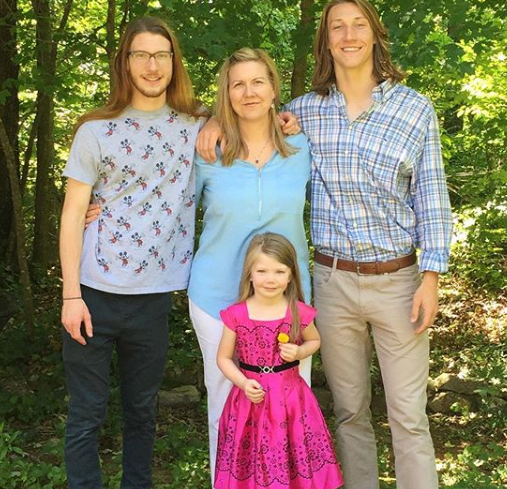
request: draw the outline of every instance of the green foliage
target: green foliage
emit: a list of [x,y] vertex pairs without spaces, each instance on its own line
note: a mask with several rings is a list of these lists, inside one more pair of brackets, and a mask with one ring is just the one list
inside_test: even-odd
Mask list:
[[507,466],[505,463],[498,465],[498,461],[504,454],[505,448],[498,444],[493,442],[489,443],[485,442],[466,446],[457,456],[447,453],[441,463],[441,467],[445,471],[442,480],[443,487],[464,488],[478,488],[491,489],[503,487],[507,479]]
[[[438,332],[434,337],[432,376],[446,370],[485,382],[472,405],[457,405],[452,416],[432,416],[443,487],[492,489],[507,485],[506,443],[503,432],[507,422],[504,405],[497,399],[506,399],[504,380],[507,376],[506,325],[507,245],[507,24],[504,0],[376,0],[389,29],[393,56],[407,73],[407,84],[428,96],[434,104],[441,123],[443,151],[455,215],[452,274],[444,283],[445,306]],[[63,488],[62,445],[66,403],[61,360],[58,293],[55,271],[33,271],[37,284],[37,324],[31,336],[16,317],[0,333],[0,455],[0,487],[7,489]],[[300,0],[215,0],[209,3],[192,0],[148,0],[140,2],[116,2],[116,24],[147,13],[165,18],[177,32],[197,94],[206,105],[213,106],[216,88],[216,71],[225,57],[241,46],[263,47],[274,57],[282,77],[284,101],[289,99],[296,33],[300,18]],[[57,73],[51,83],[43,82],[35,57],[35,18],[31,0],[18,0],[17,56],[20,76],[0,86],[0,105],[5,103],[8,85],[17,84],[20,95],[19,153],[24,157],[36,111],[37,89],[42,88],[54,94],[56,157],[51,175],[61,193],[60,173],[67,156],[72,126],[80,114],[105,102],[110,87],[106,49],[106,1],[73,2],[67,28],[53,37],[58,44]],[[192,413],[163,413],[155,454],[156,488],[209,487],[205,406],[201,406]],[[201,356],[187,315],[185,294],[176,294],[165,388],[174,386],[180,378],[193,379],[203,388]],[[104,429],[101,450],[106,489],[118,487],[121,473],[120,438],[121,423],[118,386],[113,383],[110,415]],[[394,488],[392,453],[385,420],[377,419],[382,487]],[[28,225],[29,244],[35,205],[35,150],[29,158],[28,178],[23,208]],[[0,279],[14,309],[19,308],[20,290],[14,270],[1,271]],[[51,23],[56,32],[63,12],[64,0],[51,1]],[[56,220],[61,197],[55,194],[53,213]],[[312,41],[309,33],[297,33],[305,38],[310,53]],[[317,1],[312,8],[319,11],[324,0]]]
[[18,430],[12,430],[9,426],[2,422],[0,425],[0,480],[4,489],[50,489],[63,488],[66,478],[65,471],[63,467],[35,459],[27,452],[22,448],[24,445],[24,436],[22,432]]
[[455,220],[455,237],[454,250],[455,256],[454,263],[455,271],[468,280],[478,288],[489,290],[491,294],[507,290],[507,276],[505,272],[507,265],[507,205],[488,202],[483,207],[463,208]]
[[162,489],[178,489],[184,487],[191,487],[197,489],[209,487],[210,478],[208,454],[207,433],[203,433],[197,426],[189,426],[188,422],[177,422],[170,426],[165,434],[157,439],[155,449],[158,454],[165,454],[164,460],[161,465],[162,469],[171,474],[171,480],[161,480],[156,486]]
[[394,57],[406,70],[408,77],[407,84],[429,96],[434,103],[441,121],[443,150],[452,198],[456,213],[457,242],[453,252],[457,258],[454,262],[458,272],[468,278],[472,283],[493,293],[504,290],[507,282],[503,275],[507,253],[505,205],[507,201],[505,160],[507,155],[507,70],[505,61],[507,54],[507,23],[505,8],[495,1],[474,2],[467,0],[454,0],[443,2],[437,0],[395,1],[385,2],[384,18],[390,30]]
[[260,2],[251,0],[236,2],[229,0],[218,0],[211,3],[203,2],[190,2],[183,0],[161,0],[162,9],[157,14],[167,19],[177,32],[188,64],[188,68],[197,93],[201,99],[210,107],[213,103],[216,90],[215,75],[224,59],[234,51],[242,47],[260,47],[267,50],[277,62],[280,72],[285,75],[285,80],[289,79],[292,68],[291,61],[293,48],[291,33],[295,30],[298,20],[298,2],[293,0]]

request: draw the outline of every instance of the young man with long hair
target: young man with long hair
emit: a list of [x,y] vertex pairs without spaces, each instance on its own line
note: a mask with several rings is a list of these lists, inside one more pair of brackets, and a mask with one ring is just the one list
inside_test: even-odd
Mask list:
[[[314,275],[315,306],[318,310],[317,325],[322,338],[322,361],[333,396],[337,425],[338,454],[343,466],[346,489],[375,489],[379,487],[375,436],[371,423],[370,363],[372,350],[369,333],[370,326],[383,379],[393,443],[398,489],[436,489],[438,485],[433,446],[425,410],[429,360],[428,327],[432,324],[438,309],[438,274],[447,271],[452,224],[449,200],[442,160],[437,119],[430,102],[423,96],[401,84],[404,75],[393,65],[388,48],[387,33],[372,5],[365,0],[335,0],[325,5],[316,36],[313,92],[295,100],[287,106],[296,116],[311,142],[312,153],[311,230],[315,248]],[[415,249],[420,249],[418,266]]]
[[[155,431],[156,397],[163,375],[168,345],[168,318],[171,307],[171,291],[186,288],[193,249],[195,192],[191,165],[199,123],[199,105],[195,99],[176,38],[166,24],[157,18],[147,17],[131,22],[121,38],[113,69],[113,89],[106,105],[81,117],[78,122],[64,175],[69,178],[61,223],[60,249],[63,280],[63,352],[67,386],[70,395],[65,446],[68,485],[70,489],[98,489],[102,486],[98,447],[98,432],[105,419],[110,390],[109,378],[113,349],[117,351],[123,414],[123,466],[122,489],[147,488],[152,486],[151,463]],[[83,232],[86,211],[91,197],[101,205],[99,218]]]

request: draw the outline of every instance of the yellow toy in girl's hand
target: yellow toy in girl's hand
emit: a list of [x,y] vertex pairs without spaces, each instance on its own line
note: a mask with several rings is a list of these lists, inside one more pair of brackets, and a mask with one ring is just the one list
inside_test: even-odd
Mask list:
[[289,335],[286,334],[286,333],[280,332],[277,338],[277,340],[281,343],[288,343],[290,339]]

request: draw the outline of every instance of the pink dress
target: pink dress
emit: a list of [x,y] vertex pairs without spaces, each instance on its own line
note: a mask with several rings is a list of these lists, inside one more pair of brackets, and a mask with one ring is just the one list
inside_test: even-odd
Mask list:
[[[336,489],[344,483],[335,454],[331,438],[316,398],[295,367],[276,373],[258,373],[242,370],[247,377],[257,379],[267,394],[260,404],[253,404],[239,387],[234,386],[227,400],[220,420],[215,481],[214,488],[219,489]],[[285,318],[274,320],[250,320],[246,303],[238,303],[221,312],[222,319],[226,326],[237,333],[236,350],[238,360],[251,365],[277,366],[284,363],[279,354],[277,337],[280,332],[290,333],[290,311],[288,310]],[[298,303],[302,329],[312,322],[317,311],[304,303]]]

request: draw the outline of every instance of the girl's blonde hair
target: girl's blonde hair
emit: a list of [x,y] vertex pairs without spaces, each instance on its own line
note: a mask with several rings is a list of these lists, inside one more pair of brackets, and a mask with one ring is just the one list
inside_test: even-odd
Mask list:
[[403,80],[405,77],[404,73],[395,66],[391,58],[389,49],[388,34],[386,29],[383,25],[375,8],[366,0],[333,0],[326,4],[322,13],[317,30],[314,45],[315,68],[312,83],[312,89],[319,94],[324,96],[329,94],[329,89],[336,81],[333,58],[329,50],[328,35],[329,37],[328,24],[328,19],[331,9],[337,5],[348,3],[355,4],[362,12],[368,21],[373,31],[375,42],[373,50],[373,75],[376,81],[380,82],[387,79],[398,82]]
[[170,41],[172,52],[172,78],[166,91],[167,104],[176,111],[196,117],[202,115],[202,110],[195,97],[190,79],[183,62],[181,51],[176,36],[164,21],[155,17],[144,17],[131,22],[127,27],[121,37],[115,57],[111,75],[113,82],[113,86],[108,101],[104,106],[82,115],[78,120],[74,128],[74,135],[83,123],[92,120],[105,120],[118,117],[131,102],[133,94],[133,87],[128,68],[130,47],[134,39],[138,34],[147,33],[160,35]]
[[280,82],[275,63],[266,52],[260,49],[242,48],[233,53],[222,65],[219,72],[216,111],[216,115],[223,134],[228,142],[222,158],[222,166],[231,166],[234,159],[243,154],[248,154],[248,149],[239,131],[238,117],[233,109],[229,94],[229,74],[232,67],[239,63],[251,61],[260,63],[266,67],[268,79],[272,86],[275,96],[272,107],[269,112],[269,126],[270,136],[276,149],[281,156],[285,158],[295,153],[296,149],[286,142],[279,123],[276,110],[280,103]]
[[279,234],[268,232],[266,233],[257,235],[252,238],[246,253],[242,274],[239,287],[239,302],[245,301],[254,294],[254,290],[251,280],[251,273],[254,265],[260,254],[263,253],[289,268],[291,272],[291,279],[284,294],[288,300],[292,319],[290,334],[291,343],[300,340],[300,318],[297,306],[298,301],[304,302],[299,269],[297,261],[297,254],[295,249],[288,239]]

